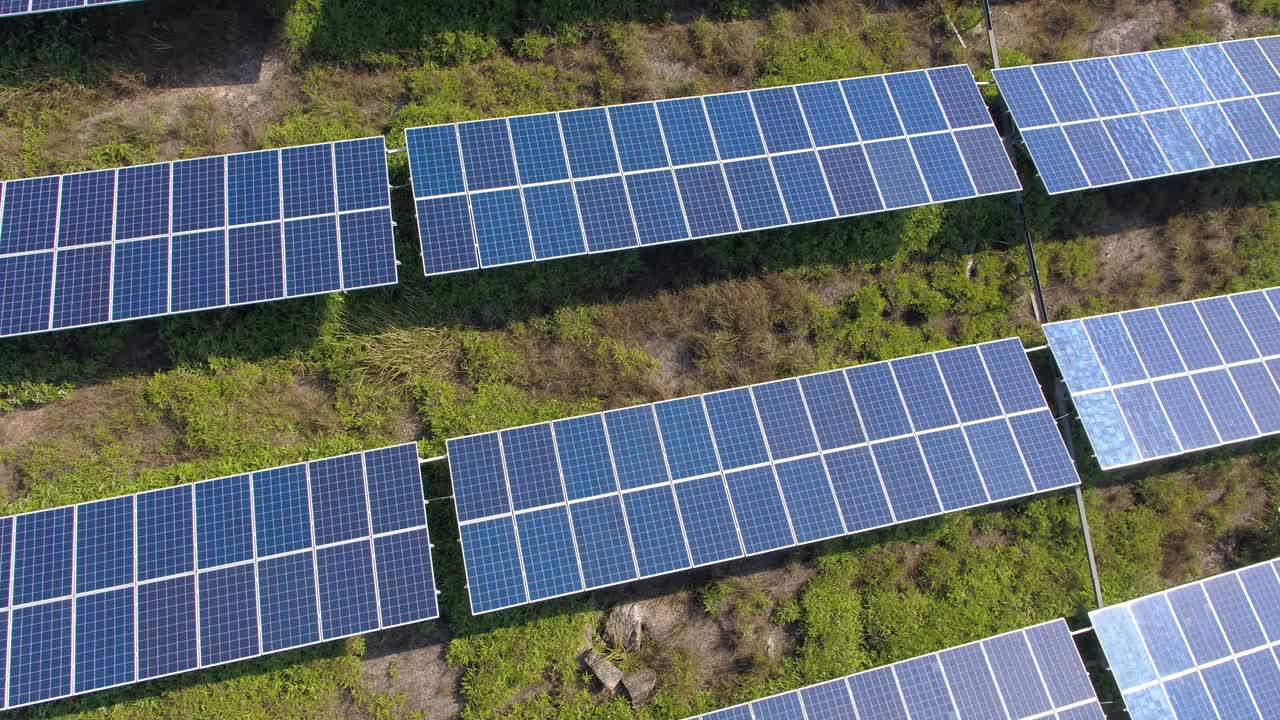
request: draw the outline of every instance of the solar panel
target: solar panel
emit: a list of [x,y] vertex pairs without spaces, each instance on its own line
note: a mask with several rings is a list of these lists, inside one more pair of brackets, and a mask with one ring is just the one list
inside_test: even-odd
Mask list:
[[448,453],[472,611],[482,613],[579,592],[1078,484],[1079,480],[1020,343],[1012,339],[450,440]]
[[1066,623],[1061,619],[764,698],[699,716],[701,720],[853,720],[860,718],[895,720],[949,718],[977,719],[1002,718],[1017,720],[1036,718],[1059,718],[1063,720],[1102,720],[1104,715],[1080,655]]
[[392,284],[397,278],[384,139],[380,137],[0,183],[0,337],[19,335]]
[[1276,654],[1280,639],[1280,580],[1276,561],[1269,561],[1090,612],[1093,626],[1133,720],[1176,717],[1267,718],[1280,706],[1280,668]]
[[1048,324],[1043,328],[1101,467],[1111,469],[1268,435],[1280,432],[1280,318],[1276,313],[1280,289],[1269,289]]
[[140,1],[138,0],[0,0],[0,17],[32,14],[71,9],[79,9],[106,5],[121,4]]
[[967,66],[959,65],[926,70],[741,92],[407,129],[406,134],[425,272],[433,275],[771,228],[1019,190],[1020,184]]
[[1280,35],[1101,58],[998,69],[993,74],[1050,195],[1060,193],[1280,157],[1280,72]]
[[3,708],[14,708],[437,617],[436,593],[416,445],[411,443],[111,499],[0,518],[0,668],[4,668]]

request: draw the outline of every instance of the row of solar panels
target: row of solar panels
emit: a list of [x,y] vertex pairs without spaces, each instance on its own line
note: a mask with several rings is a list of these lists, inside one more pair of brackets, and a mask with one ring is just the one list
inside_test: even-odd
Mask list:
[[0,187],[0,336],[11,336],[396,283],[397,276],[384,139],[366,139],[5,182]]
[[435,587],[416,447],[413,443],[94,502],[0,518],[0,668],[4,669],[3,708],[13,708],[437,617]]
[[[949,67],[743,92],[409,129],[406,134],[425,272],[444,273],[761,229],[1017,190],[1021,187],[968,68]],[[384,143],[378,138],[5,183],[0,198],[0,337],[394,283],[396,272]],[[1280,110],[1279,36],[1124,56],[997,70],[996,78],[1051,193],[1280,155],[1280,138],[1270,116]]]
[[995,70],[995,79],[1049,192],[1059,193],[1272,158],[1280,156],[1280,37],[1275,36],[1125,55]]
[[480,613],[750,555],[1078,484],[1079,480],[1019,341],[1006,340],[708,394],[450,440],[448,453],[472,610]]
[[1103,712],[1076,645],[1064,621],[1058,620],[994,637],[716,711],[689,720],[1011,720],[1103,720]]
[[[469,593],[476,613],[514,605],[1079,483],[1021,346],[1005,340],[695,397],[451,440],[449,452]],[[0,520],[0,627],[6,708],[25,705],[434,617],[437,611],[416,446],[410,444]],[[1057,693],[1067,674],[1045,671],[1034,632],[1022,642],[984,642],[988,681],[971,646],[967,670],[956,652],[875,671],[845,680],[849,708],[883,707],[887,717],[990,717],[983,708],[999,701],[1007,717],[1098,717],[1091,696]],[[1231,587],[1207,591],[1245,680],[1235,684],[1218,646],[1203,654],[1193,648],[1211,696],[1260,685],[1269,643],[1233,619],[1245,608]],[[830,685],[743,706],[750,717],[827,705],[843,702]],[[1266,574],[1245,584],[1255,607],[1280,601]],[[1173,684],[1188,673],[1175,668],[1162,689],[1175,704]],[[1156,696],[1151,679],[1126,696]],[[1231,296],[1228,306],[1245,308],[1252,295]],[[1180,619],[1192,611],[1170,598]],[[1274,623],[1260,608],[1257,622]],[[899,695],[883,695],[893,681]]]
[[1174,718],[1268,719],[1280,712],[1280,574],[1280,561],[1273,560],[1101,609],[1089,615],[1132,720],[1164,720]]
[[429,275],[592,253],[818,221],[1017,190],[1021,187],[967,66],[957,66],[751,91],[408,129],[407,140],[425,270]]
[[71,9],[77,9],[108,5],[136,2],[140,0],[0,0],[0,17],[32,14]]
[[1048,324],[1043,328],[1101,466],[1111,469],[1280,432],[1280,287]]

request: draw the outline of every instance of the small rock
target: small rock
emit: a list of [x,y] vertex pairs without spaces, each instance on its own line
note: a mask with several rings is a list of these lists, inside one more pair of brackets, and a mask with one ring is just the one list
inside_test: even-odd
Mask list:
[[619,684],[625,679],[622,672],[606,658],[591,648],[581,655],[584,663],[601,683],[607,692],[614,692]]
[[606,617],[603,638],[612,645],[627,650],[635,650],[640,646],[642,638],[643,616],[643,611],[638,603],[630,603],[625,605],[615,606]]
[[655,671],[647,668],[643,668],[626,674],[622,677],[622,685],[631,701],[634,708],[647,702],[652,698],[656,691],[657,676]]

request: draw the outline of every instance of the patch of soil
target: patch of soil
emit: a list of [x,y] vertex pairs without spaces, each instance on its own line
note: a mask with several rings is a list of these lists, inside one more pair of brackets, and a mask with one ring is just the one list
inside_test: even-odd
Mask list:
[[0,414],[0,450],[18,450],[30,442],[43,439],[66,438],[91,429],[136,400],[142,381],[137,379],[125,379],[77,389],[65,398],[43,406]]
[[[226,128],[227,132],[219,137],[208,150],[214,153],[227,153],[257,148],[268,124],[282,115],[296,97],[297,78],[289,72],[290,66],[283,49],[264,39],[261,44],[247,43],[238,49],[233,59],[223,66],[213,66],[179,86],[148,88],[114,100],[101,112],[80,121],[80,141],[91,145],[104,127],[154,125]],[[157,158],[176,157],[181,143],[175,137],[157,147]]]
[[56,442],[73,453],[79,440],[95,431],[108,431],[126,422],[128,431],[142,449],[140,455],[148,466],[159,466],[173,462],[172,450],[175,434],[165,423],[146,423],[123,419],[136,405],[143,379],[129,378],[80,388],[58,401],[39,407],[0,413],[0,497],[11,500],[21,492],[21,482],[14,459],[32,442]]
[[445,660],[447,641],[438,629],[423,624],[368,636],[363,671],[364,685],[371,691],[380,695],[397,695],[404,698],[406,707],[431,719],[457,717],[462,709],[460,686],[463,668],[448,666]]

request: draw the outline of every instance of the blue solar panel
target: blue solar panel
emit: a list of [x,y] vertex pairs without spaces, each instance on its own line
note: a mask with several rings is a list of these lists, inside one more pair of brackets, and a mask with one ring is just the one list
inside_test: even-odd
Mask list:
[[1108,469],[1280,432],[1280,388],[1267,364],[1277,358],[1280,319],[1266,293],[1256,291],[1045,325],[1045,333],[1103,469]]
[[1280,685],[1280,667],[1271,646],[1279,639],[1274,631],[1280,626],[1279,582],[1274,561],[1270,561],[1091,612],[1094,629],[1132,716],[1138,717],[1170,716],[1170,707],[1181,717],[1266,717],[1274,710]]
[[1051,194],[1197,170],[1280,156],[1280,141],[1274,123],[1273,110],[1280,110],[1274,93],[1280,90],[1280,75],[1264,50],[1274,46],[1274,38],[1258,38],[1119,56],[995,70],[995,78],[1021,132],[1025,144]]
[[583,589],[567,508],[562,505],[516,516],[524,570],[530,599],[534,601],[569,594]]
[[362,456],[357,454],[343,456],[309,463],[308,473],[311,490],[311,504],[314,523],[314,537],[316,545],[326,545],[351,539],[369,534],[369,528]]
[[[396,283],[397,276],[383,138],[357,140],[8,182],[0,185],[0,336],[19,335]],[[468,226],[465,246],[473,247]]]
[[[801,223],[1016,190],[1021,188],[968,68],[960,65],[896,74],[680,99],[409,129],[406,135],[424,265],[429,275]],[[543,188],[556,181],[570,181],[553,192]],[[522,248],[533,237],[534,252]]]
[[140,0],[3,0],[0,4],[0,17],[32,14],[71,9],[80,9],[100,6],[137,2]]
[[137,660],[139,681],[194,669],[198,666],[195,577],[186,574],[139,586],[137,604]]
[[77,597],[75,611],[77,644],[74,671],[76,692],[85,692],[132,682],[134,678],[135,649],[134,640],[134,590],[131,586],[114,590]]
[[196,515],[199,519],[197,529],[198,566],[203,569],[245,561],[254,557],[252,504],[249,475],[241,475],[200,484],[196,486]]
[[807,222],[835,217],[836,211],[830,189],[817,156],[806,152],[773,157],[771,162],[792,223]]
[[622,170],[628,172],[666,167],[670,164],[668,159],[655,105],[651,103],[614,106],[607,109],[621,164]]
[[[906,720],[910,718],[1010,718],[1057,717],[1066,720],[1100,720],[1104,716],[1080,654],[1064,621],[1057,620],[1036,626],[772,696],[700,716],[701,720],[869,720]],[[1013,684],[997,662],[1006,654],[1016,655],[1027,664],[1013,669],[1020,682]]]
[[201,573],[199,577],[200,605],[200,664],[204,666],[228,662],[259,654],[258,640],[257,579],[253,564],[244,564]]
[[449,440],[448,451],[472,612],[484,613],[543,599],[862,531],[912,519],[1078,484],[1079,480],[1019,341],[1003,341]]
[[377,629],[379,625],[378,599],[374,575],[371,543],[367,539],[347,544],[318,548],[316,552],[316,566],[322,634],[325,640]]
[[355,454],[0,519],[0,582],[8,589],[0,597],[13,608],[0,613],[0,638],[13,622],[6,708],[107,688],[363,632],[435,618],[437,605],[416,445],[411,443]]

